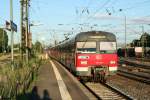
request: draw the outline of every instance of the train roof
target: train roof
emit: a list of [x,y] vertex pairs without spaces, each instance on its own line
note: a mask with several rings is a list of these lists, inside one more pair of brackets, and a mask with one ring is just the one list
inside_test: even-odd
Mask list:
[[62,43],[58,44],[55,46],[54,45],[54,49],[56,47],[63,47],[67,45],[70,45],[74,44],[75,41],[80,41],[78,42],[87,41],[101,41],[99,40],[103,41],[107,41],[114,42],[116,41],[116,37],[113,33],[101,31],[89,31],[87,32],[83,32],[79,33],[74,37],[71,39],[67,40]]
[[116,37],[113,33],[101,31],[90,31],[86,32],[82,32],[76,35],[76,41],[87,41],[87,38],[89,42],[90,40],[93,41],[91,40],[98,41],[102,40],[111,41],[116,41]]

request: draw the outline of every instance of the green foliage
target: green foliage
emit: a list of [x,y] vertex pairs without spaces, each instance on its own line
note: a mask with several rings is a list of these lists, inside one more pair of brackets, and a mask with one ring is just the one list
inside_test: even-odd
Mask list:
[[135,47],[140,46],[141,46],[141,44],[140,40],[135,39],[135,40],[132,41],[132,46],[137,46]]
[[147,33],[143,33],[138,41],[138,39],[133,40],[132,42],[132,46],[139,46],[150,47],[150,35]]
[[8,36],[5,30],[4,30],[0,28],[0,52],[2,52],[6,50],[7,50],[8,44]]
[[3,97],[7,98],[11,98],[11,99],[16,97],[19,94],[25,93],[34,79],[35,79],[37,75],[38,69],[40,67],[41,63],[41,59],[40,59],[36,57],[37,58],[32,58],[29,62],[29,64],[23,63],[23,66],[21,66],[19,65],[19,61],[15,62],[14,70],[12,70],[10,65],[3,67],[0,68],[0,76],[3,77],[4,77],[0,83],[0,95]]
[[36,41],[36,42],[33,46],[34,51],[37,53],[42,53],[43,52],[43,48],[41,43],[38,41]]
[[146,47],[150,47],[150,35],[149,34],[145,32],[146,33],[143,33],[140,39],[142,46]]

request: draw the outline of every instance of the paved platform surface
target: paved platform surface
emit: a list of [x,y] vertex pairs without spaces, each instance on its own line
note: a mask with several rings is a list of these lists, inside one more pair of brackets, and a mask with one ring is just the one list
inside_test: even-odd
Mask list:
[[[40,67],[37,80],[36,81],[33,87],[31,94],[28,96],[29,100],[88,100],[90,99],[95,100],[94,96],[92,96],[86,89],[85,91],[86,93],[83,92],[83,88],[81,89],[80,85],[72,79],[73,78],[69,76],[67,71],[65,70],[64,69],[58,62],[54,61],[48,61],[50,62]],[[90,96],[91,98],[87,97]]]

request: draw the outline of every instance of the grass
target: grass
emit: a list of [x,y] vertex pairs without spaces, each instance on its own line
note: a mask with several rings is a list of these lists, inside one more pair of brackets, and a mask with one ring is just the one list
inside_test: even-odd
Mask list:
[[30,59],[28,64],[24,63],[23,64],[21,67],[20,64],[19,60],[15,62],[14,70],[13,71],[10,65],[9,65],[1,67],[0,68],[0,79],[1,77],[0,84],[0,96],[7,98],[14,98],[17,96],[15,95],[22,94],[24,91],[25,93],[27,89],[35,78],[36,78],[38,68],[39,68],[42,62],[40,58],[35,57],[31,59]]

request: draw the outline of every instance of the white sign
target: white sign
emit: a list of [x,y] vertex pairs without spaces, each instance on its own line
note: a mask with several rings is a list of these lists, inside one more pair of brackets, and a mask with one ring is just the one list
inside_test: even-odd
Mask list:
[[16,32],[17,32],[17,25],[13,22],[11,20],[11,29]]
[[137,52],[141,53],[142,51],[142,47],[135,47],[135,52]]

